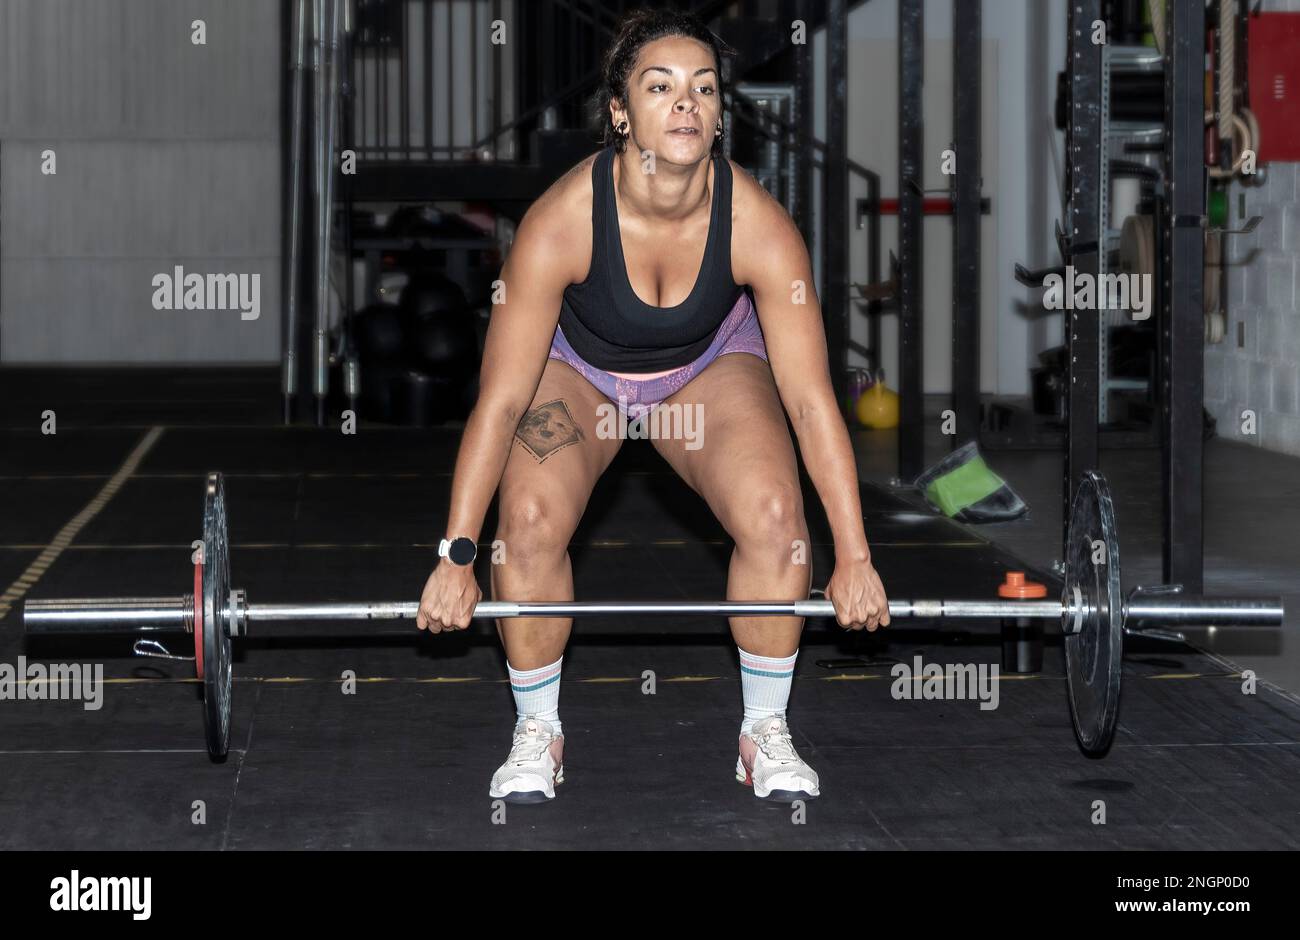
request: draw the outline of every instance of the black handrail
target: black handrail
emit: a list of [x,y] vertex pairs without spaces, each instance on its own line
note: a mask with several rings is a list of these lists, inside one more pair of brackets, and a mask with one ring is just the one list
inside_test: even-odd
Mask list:
[[[733,101],[732,116],[755,128],[769,140],[789,145],[792,140],[797,143],[806,141],[815,151],[826,151],[827,144],[810,133],[801,131],[782,118],[758,106],[755,99],[733,89],[731,95]],[[736,102],[742,103],[763,120],[769,121],[778,126],[785,136],[773,133],[756,120],[734,106]],[[867,180],[879,180],[878,174],[848,158],[847,167],[851,172]],[[814,157],[809,165],[820,168],[825,165]]]

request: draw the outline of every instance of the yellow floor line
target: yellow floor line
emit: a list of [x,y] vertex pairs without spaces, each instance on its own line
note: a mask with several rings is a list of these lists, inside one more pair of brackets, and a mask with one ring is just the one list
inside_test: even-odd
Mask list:
[[4,618],[14,606],[40,578],[43,573],[73,541],[82,528],[97,516],[123,485],[135,472],[140,463],[162,435],[164,428],[156,426],[151,428],[134,448],[119,468],[84,508],[68,521],[18,579],[0,595],[0,619]]

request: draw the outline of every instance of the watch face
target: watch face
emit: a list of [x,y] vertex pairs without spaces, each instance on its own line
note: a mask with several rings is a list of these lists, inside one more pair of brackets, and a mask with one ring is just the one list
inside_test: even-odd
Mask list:
[[460,537],[452,541],[449,548],[448,556],[455,564],[464,566],[472,563],[476,556],[477,549],[473,540],[465,537]]

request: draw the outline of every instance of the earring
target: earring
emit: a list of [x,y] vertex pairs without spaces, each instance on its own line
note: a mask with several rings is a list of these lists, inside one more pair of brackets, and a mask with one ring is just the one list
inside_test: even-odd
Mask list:
[[626,120],[619,123],[616,129],[621,135],[625,137],[628,136],[626,131],[628,126]]
[[723,133],[723,127],[722,122],[720,119],[715,130],[715,137],[721,137]]

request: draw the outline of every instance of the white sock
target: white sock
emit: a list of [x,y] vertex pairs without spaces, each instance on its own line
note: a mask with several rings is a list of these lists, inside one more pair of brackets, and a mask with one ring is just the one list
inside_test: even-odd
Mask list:
[[759,656],[738,648],[741,672],[744,707],[744,717],[741,728],[741,734],[749,733],[755,723],[771,716],[785,717],[798,651],[787,657],[777,658]]
[[528,716],[536,717],[550,724],[555,734],[559,735],[563,732],[558,712],[562,657],[553,663],[536,669],[522,671],[516,670],[507,663],[509,678],[519,721]]

